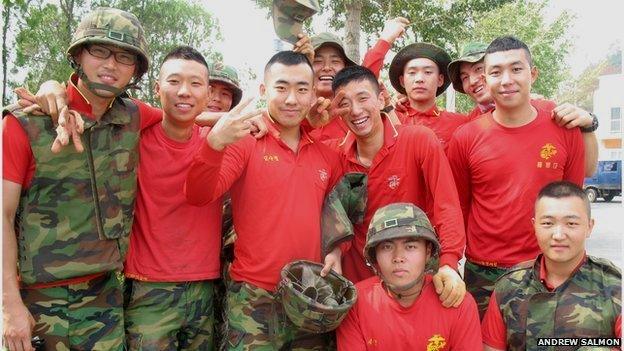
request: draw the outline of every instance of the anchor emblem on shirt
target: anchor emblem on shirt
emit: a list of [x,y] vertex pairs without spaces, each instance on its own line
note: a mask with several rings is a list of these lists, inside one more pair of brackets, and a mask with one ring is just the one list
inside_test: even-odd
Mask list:
[[397,188],[400,184],[400,179],[397,175],[393,175],[388,178],[388,184],[389,188],[393,189],[393,190]]

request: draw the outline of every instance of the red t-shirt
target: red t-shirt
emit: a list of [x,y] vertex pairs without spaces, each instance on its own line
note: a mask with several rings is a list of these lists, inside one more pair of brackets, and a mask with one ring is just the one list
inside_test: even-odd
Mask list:
[[230,189],[234,225],[237,235],[233,262],[230,273],[234,280],[246,282],[270,291],[275,290],[283,266],[295,260],[304,259],[321,262],[320,227],[320,215],[325,196],[341,176],[342,170],[338,154],[323,144],[314,140],[302,129],[298,152],[293,152],[281,139],[275,126],[268,117],[264,119],[269,127],[269,133],[258,141],[250,136],[228,146],[221,152],[212,149],[207,143],[203,144],[189,171],[186,186],[186,197],[191,204],[202,205],[215,200]]
[[391,351],[434,350],[473,351],[482,349],[482,340],[476,303],[471,295],[467,294],[458,308],[446,308],[442,306],[431,280],[431,276],[427,275],[421,293],[411,306],[403,308],[385,289],[377,276],[356,284],[358,299],[337,330],[337,338],[338,350],[352,351],[369,350]]
[[370,168],[366,168],[358,162],[356,154],[357,145],[355,137],[351,133],[342,141],[333,141],[331,146],[340,149],[346,172],[362,172],[368,174],[368,199],[363,223],[354,225],[355,237],[351,248],[343,257],[343,274],[351,280],[357,282],[372,276],[373,272],[366,266],[363,251],[370,221],[378,208],[397,202],[411,202],[425,211],[436,229],[442,247],[440,265],[448,264],[451,268],[457,268],[457,262],[462,256],[465,245],[465,235],[460,206],[451,171],[446,158],[434,134],[428,128],[417,126],[393,126],[388,118],[384,116],[384,144],[375,157]]
[[[28,136],[17,119],[11,115],[7,115],[3,120],[3,179],[16,183],[21,184],[24,189],[29,186],[35,171],[35,164]],[[67,85],[66,93],[68,98],[68,104],[69,108],[79,113],[86,118],[95,119],[92,114],[90,104],[83,96],[75,85],[76,76],[74,74]],[[162,119],[162,113],[160,110],[150,106],[138,100],[133,100],[139,106],[139,113],[141,120],[141,130],[156,123]],[[68,147],[73,148],[70,144]]]
[[459,128],[450,142],[447,154],[454,176],[466,223],[467,245],[466,256],[469,260],[482,265],[508,267],[536,257],[539,252],[531,221],[536,197],[540,189],[548,183],[559,180],[568,180],[582,186],[584,178],[584,146],[579,128],[569,129],[558,127],[547,112],[539,110],[536,119],[526,125],[516,128],[507,128],[497,123],[489,113]]
[[221,219],[222,203],[220,198],[204,206],[193,206],[187,203],[183,190],[187,172],[193,160],[194,156],[203,144],[206,131],[200,136],[200,127],[194,126],[190,141],[180,142],[170,139],[164,131],[161,124],[156,124],[142,131],[140,142],[140,160],[138,174],[138,188],[130,246],[126,257],[125,276],[140,280],[174,282],[202,280],[219,278],[220,273]]
[[404,113],[397,111],[397,115],[402,125],[423,125],[431,129],[436,135],[439,141],[443,146],[445,153],[448,147],[448,143],[456,129],[470,120],[464,115],[456,113],[440,110],[435,106],[427,111],[422,112],[414,109],[409,102],[405,102],[402,107],[408,112]]
[[[493,348],[504,350],[507,348],[507,328],[497,301],[495,292],[493,292],[490,299],[487,310],[482,321],[482,330],[483,342]],[[547,274],[544,256],[542,256],[541,259],[539,277],[540,281],[549,291],[553,291],[554,287],[547,281]],[[621,314],[616,319],[614,327],[614,334],[617,338],[621,338]],[[576,269],[578,270],[585,261],[584,259]]]

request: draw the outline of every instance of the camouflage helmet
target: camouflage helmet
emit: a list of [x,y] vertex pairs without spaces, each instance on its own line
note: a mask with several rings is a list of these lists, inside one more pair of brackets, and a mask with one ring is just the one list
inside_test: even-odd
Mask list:
[[219,61],[213,61],[215,62],[210,62],[208,66],[209,70],[209,78],[210,82],[217,81],[222,83],[226,85],[231,90],[232,94],[232,104],[230,108],[235,107],[240,101],[242,97],[242,91],[240,87],[239,78],[236,70],[233,66],[225,65]]
[[332,33],[327,32],[323,32],[316,35],[311,38],[312,45],[315,52],[322,46],[331,46],[335,48],[339,51],[343,58],[345,62],[345,67],[352,66],[357,64],[347,53],[344,48],[344,45],[341,39],[336,35]]
[[296,36],[302,32],[302,26],[304,21],[317,13],[321,9],[317,0],[273,0],[272,15],[275,31],[279,38],[293,44],[294,44],[300,39]]
[[281,280],[278,285],[278,292],[286,314],[292,323],[302,331],[315,334],[328,332],[337,328],[357,299],[357,293],[353,283],[332,270],[326,277],[319,276],[324,265],[304,260],[288,263],[281,271]]
[[144,31],[138,19],[132,14],[128,12],[113,8],[100,7],[85,15],[82,19],[73,35],[71,43],[67,51],[67,57],[70,62],[75,65],[74,59],[80,48],[88,44],[108,44],[117,46],[135,53],[138,57],[137,69],[135,75],[137,82],[147,70],[149,64],[148,53],[148,48]]
[[462,49],[461,54],[459,58],[449,63],[448,68],[448,74],[451,81],[454,89],[459,92],[465,94],[461,80],[460,73],[460,69],[461,63],[465,62],[470,63],[476,63],[483,60],[488,45],[483,43],[472,42],[465,45]]
[[422,238],[430,241],[433,245],[431,257],[435,258],[440,250],[440,246],[434,229],[424,211],[410,203],[393,203],[380,208],[375,213],[370,223],[365,247],[364,248],[364,255],[367,263],[372,264],[376,263],[375,248],[381,242],[398,238]]

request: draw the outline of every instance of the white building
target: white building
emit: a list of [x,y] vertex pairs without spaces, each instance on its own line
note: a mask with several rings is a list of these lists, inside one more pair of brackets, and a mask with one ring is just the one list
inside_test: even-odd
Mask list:
[[603,75],[599,77],[599,84],[593,95],[593,106],[595,115],[599,117],[599,127],[596,133],[599,144],[599,160],[613,160],[622,159],[623,154],[622,141],[622,137],[623,125],[622,120],[624,113],[624,76],[621,65],[618,70],[615,70],[615,73]]

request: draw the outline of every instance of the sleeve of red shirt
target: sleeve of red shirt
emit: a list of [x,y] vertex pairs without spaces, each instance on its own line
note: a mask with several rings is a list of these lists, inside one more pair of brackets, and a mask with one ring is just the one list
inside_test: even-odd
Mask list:
[[574,183],[582,187],[583,185],[585,173],[585,149],[582,135],[579,128],[575,128],[572,130],[566,130],[567,143],[568,143],[569,156],[566,163],[563,179]]
[[379,39],[373,47],[369,49],[365,55],[363,61],[361,65],[371,70],[378,79],[383,66],[384,60],[387,53],[390,49],[391,45],[387,42],[385,40]]
[[366,340],[360,329],[356,306],[353,306],[339,326],[336,331],[337,343],[337,347],[339,351],[366,351]]
[[163,111],[160,109],[147,104],[141,101],[136,99],[132,99],[137,105],[139,109],[139,113],[141,121],[140,125],[140,129],[143,130],[155,124],[160,122],[162,119]]
[[483,344],[477,306],[475,300],[471,295],[468,294],[459,307],[459,317],[451,328],[450,335],[450,350],[465,351],[481,350]]
[[506,350],[507,346],[506,335],[506,326],[499,308],[496,297],[495,292],[493,292],[490,299],[488,307],[485,314],[481,325],[482,331],[483,342],[489,346],[497,349]]
[[204,142],[194,159],[190,167],[185,184],[185,194],[188,202],[194,205],[201,206],[209,203],[215,200],[225,193],[242,174],[246,166],[254,140],[250,135],[248,137],[228,146],[222,151],[217,151],[211,148],[206,141]]
[[622,336],[621,329],[622,331],[622,324],[621,315],[618,315],[618,316],[615,323],[614,330],[615,335],[617,338],[621,338]]
[[414,127],[413,131],[417,133],[415,149],[418,150],[421,167],[433,201],[432,212],[433,222],[439,237],[441,247],[440,266],[447,265],[456,270],[458,263],[463,255],[466,239],[462,213],[451,169],[441,145],[432,131],[425,127]]
[[464,220],[464,225],[467,226],[468,215],[470,210],[471,196],[471,177],[468,162],[468,145],[465,141],[464,133],[462,133],[463,127],[460,127],[453,135],[448,145],[446,153],[447,158],[452,171]]
[[17,119],[11,115],[7,115],[3,120],[2,132],[3,136],[3,179],[20,184],[24,189],[29,183],[34,171],[34,160],[31,147],[26,133]]

